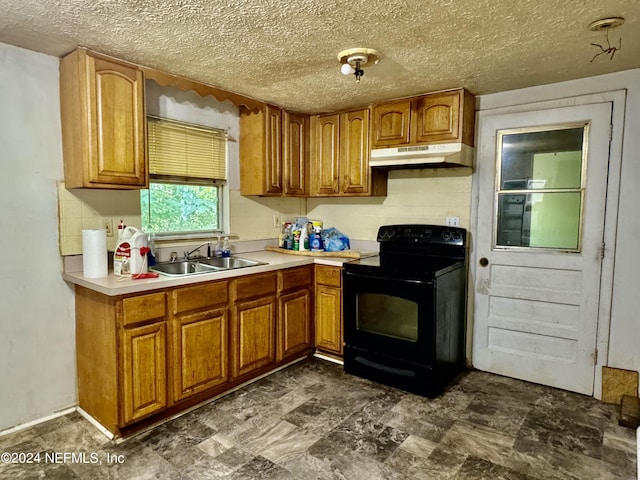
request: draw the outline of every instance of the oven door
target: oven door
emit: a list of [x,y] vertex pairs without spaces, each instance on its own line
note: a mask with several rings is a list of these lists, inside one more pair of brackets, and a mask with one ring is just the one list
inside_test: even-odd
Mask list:
[[382,275],[361,274],[345,270],[343,286],[343,308],[344,338],[346,346],[373,353],[426,365],[432,365],[435,360],[434,337],[434,282],[393,278]]

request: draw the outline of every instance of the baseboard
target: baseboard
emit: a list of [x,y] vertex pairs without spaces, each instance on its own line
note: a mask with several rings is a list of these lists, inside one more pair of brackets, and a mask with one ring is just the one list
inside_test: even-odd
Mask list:
[[71,406],[73,407],[68,407],[55,412],[53,414],[28,422],[11,427],[0,432],[0,437],[11,434],[30,428],[34,426],[54,419],[68,414],[76,411],[77,406]]

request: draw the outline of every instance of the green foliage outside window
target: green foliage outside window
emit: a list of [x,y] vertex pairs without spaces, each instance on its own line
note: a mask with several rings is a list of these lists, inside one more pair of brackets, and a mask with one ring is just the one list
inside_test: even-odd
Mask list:
[[218,203],[218,186],[210,186],[156,183],[150,183],[149,190],[141,190],[141,209],[143,230],[148,233],[179,232],[206,230],[219,230]]

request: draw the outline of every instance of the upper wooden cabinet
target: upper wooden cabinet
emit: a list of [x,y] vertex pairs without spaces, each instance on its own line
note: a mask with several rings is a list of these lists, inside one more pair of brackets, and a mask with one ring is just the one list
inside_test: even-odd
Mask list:
[[303,196],[307,194],[308,172],[308,147],[309,137],[307,116],[294,114],[266,104],[263,109],[256,111],[242,110],[240,118],[240,157],[241,195],[278,196]]
[[382,147],[409,144],[411,109],[411,100],[404,100],[399,101],[376,105],[372,108],[373,114],[373,129],[372,142],[374,147]]
[[463,89],[437,93],[399,101],[380,104],[373,106],[373,123],[372,148],[381,148],[405,145],[414,145],[431,143],[460,142],[474,146],[475,99],[471,94]]
[[60,63],[61,114],[65,179],[65,187],[70,188],[138,189],[147,187],[148,181],[146,162],[146,153],[144,89],[144,74],[138,67],[94,54],[84,49],[78,49],[62,59]]
[[311,124],[312,135],[311,148],[311,173],[310,196],[363,196],[386,195],[386,171],[372,172],[369,166],[369,108],[312,117]]
[[283,120],[283,132],[282,155],[283,177],[283,194],[286,196],[304,196],[308,194],[309,188],[309,116],[296,114],[284,111]]

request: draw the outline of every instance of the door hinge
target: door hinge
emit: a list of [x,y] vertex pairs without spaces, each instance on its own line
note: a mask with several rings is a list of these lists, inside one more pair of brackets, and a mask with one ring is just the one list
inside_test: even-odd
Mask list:
[[594,361],[594,365],[597,365],[598,359],[598,351],[597,347],[594,351],[593,355]]
[[603,259],[604,259],[605,255],[605,251],[606,243],[604,242],[601,243],[600,252],[600,258]]
[[610,124],[609,137],[609,142],[613,141],[612,140],[613,132],[613,126],[614,125]]

